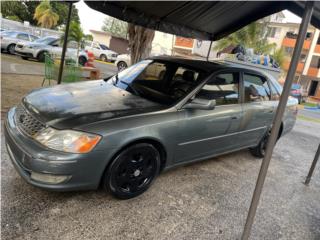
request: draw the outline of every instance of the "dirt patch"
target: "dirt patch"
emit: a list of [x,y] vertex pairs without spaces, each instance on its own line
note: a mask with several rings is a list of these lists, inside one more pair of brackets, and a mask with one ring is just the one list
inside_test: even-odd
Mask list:
[[[1,74],[1,119],[3,119],[6,113],[12,106],[17,105],[21,101],[22,97],[32,90],[41,87],[42,82],[43,78],[42,76],[32,75],[9,74],[8,74]],[[48,85],[47,81],[45,85]]]

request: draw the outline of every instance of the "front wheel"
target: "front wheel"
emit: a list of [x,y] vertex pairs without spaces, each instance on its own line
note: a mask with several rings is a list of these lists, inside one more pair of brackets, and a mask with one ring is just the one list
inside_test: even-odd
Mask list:
[[127,64],[124,62],[122,61],[118,63],[117,66],[119,72],[127,68]]
[[104,62],[107,62],[108,60],[106,55],[102,54],[100,57],[100,60]]
[[47,53],[43,52],[40,52],[37,58],[38,61],[41,62],[45,62],[45,54]]
[[11,54],[15,54],[15,44],[10,44],[8,47],[8,52]]
[[131,146],[119,153],[109,167],[105,173],[103,180],[103,188],[111,192],[113,196],[122,199],[127,199],[135,197],[141,194],[147,190],[155,178],[158,174],[160,170],[160,154],[158,150],[151,144],[145,143],[140,143]]
[[87,60],[84,56],[80,56],[78,60],[79,64],[82,66],[84,66],[86,64]]

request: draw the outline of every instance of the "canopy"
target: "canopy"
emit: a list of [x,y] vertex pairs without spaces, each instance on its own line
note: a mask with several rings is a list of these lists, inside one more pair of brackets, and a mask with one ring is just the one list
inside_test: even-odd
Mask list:
[[[180,36],[205,40],[218,40],[243,27],[254,21],[286,9],[301,17],[305,6],[305,2],[289,1],[267,1],[263,2],[251,1],[201,1],[203,2],[195,1],[176,1],[172,2],[164,1],[151,1],[149,2],[143,1],[85,1],[88,6],[98,11],[121,20],[148,28]],[[311,22],[316,28],[320,28],[320,2],[315,2],[314,6],[314,10]]]

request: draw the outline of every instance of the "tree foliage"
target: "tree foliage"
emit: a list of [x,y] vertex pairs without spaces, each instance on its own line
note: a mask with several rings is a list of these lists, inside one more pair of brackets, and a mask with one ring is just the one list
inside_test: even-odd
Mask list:
[[55,12],[53,10],[51,6],[49,1],[44,1],[40,3],[35,10],[34,17],[37,21],[39,26],[46,28],[52,28],[56,26],[58,22],[59,18],[59,15]]
[[109,32],[114,36],[123,38],[127,38],[127,35],[128,23],[117,19],[112,17],[106,17],[104,20],[102,28],[101,27],[102,31]]
[[286,56],[283,48],[282,47],[278,49],[274,49],[273,53],[271,55],[274,59],[279,65],[282,68],[285,61],[286,60]]
[[[23,0],[25,1],[1,1],[1,11],[2,17],[16,20],[21,22],[26,21],[30,22],[31,25],[37,25],[37,20],[33,18],[35,11],[36,7],[42,2],[38,1],[29,1]],[[68,11],[68,4],[63,2],[55,1],[51,1],[50,4],[53,11],[59,15],[59,19],[57,23],[57,27],[63,24],[66,24]],[[78,14],[78,10],[73,5],[71,20],[80,23],[80,20]]]
[[276,45],[274,43],[270,44],[267,40],[267,35],[268,31],[267,24],[264,20],[260,22],[254,22],[244,27],[236,32],[231,34],[224,38],[218,41],[214,48],[217,50],[221,50],[231,45],[238,45],[238,44],[242,45],[246,48],[253,48],[257,54],[261,54],[268,53],[275,49]]
[[149,29],[129,23],[128,25],[129,45],[131,57],[131,63],[134,64],[139,61],[146,58],[150,55],[152,47],[152,42],[154,38],[155,32],[154,30]]

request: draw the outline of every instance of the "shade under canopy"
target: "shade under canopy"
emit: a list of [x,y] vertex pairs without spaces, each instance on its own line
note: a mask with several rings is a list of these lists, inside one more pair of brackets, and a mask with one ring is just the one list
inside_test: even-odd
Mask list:
[[[206,40],[218,40],[254,21],[286,9],[301,17],[304,10],[305,2],[287,1],[289,2],[279,1],[275,2],[267,1],[263,2],[241,1],[202,1],[204,2],[194,1],[189,2],[181,1],[172,2],[164,1],[137,2],[133,1],[85,1],[88,6],[98,11],[127,22],[168,33],[180,36]],[[311,22],[316,28],[320,28],[320,2],[315,2],[314,11]]]

